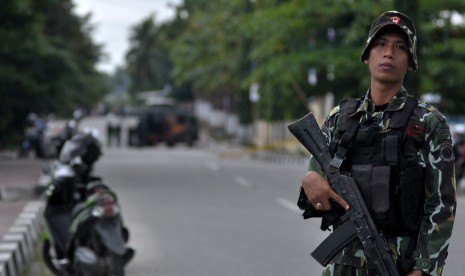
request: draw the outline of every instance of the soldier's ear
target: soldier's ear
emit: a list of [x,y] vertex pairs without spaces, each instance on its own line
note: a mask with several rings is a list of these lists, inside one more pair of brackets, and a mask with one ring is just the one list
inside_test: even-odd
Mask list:
[[409,62],[408,70],[410,71],[414,71],[414,65],[413,67],[412,63]]
[[369,56],[370,56],[369,53],[366,53],[363,57],[363,62],[364,64],[368,64]]

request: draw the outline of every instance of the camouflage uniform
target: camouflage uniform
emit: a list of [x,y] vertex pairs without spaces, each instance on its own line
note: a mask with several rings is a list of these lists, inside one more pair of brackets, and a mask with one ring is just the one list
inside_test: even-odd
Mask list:
[[[453,226],[456,207],[454,160],[452,149],[450,131],[446,120],[442,114],[432,106],[420,101],[411,115],[406,129],[407,135],[422,147],[417,148],[417,153],[421,162],[421,166],[425,168],[425,186],[426,200],[418,238],[414,236],[403,236],[393,237],[388,239],[394,260],[407,256],[415,260],[414,269],[418,269],[428,273],[425,275],[441,275],[444,266]],[[324,270],[322,275],[326,276],[333,275],[377,275],[376,271],[367,266],[361,243],[357,240],[340,252]],[[383,120],[383,113],[402,109],[409,93],[403,88],[391,101],[385,111],[375,112],[369,96],[369,90],[356,112],[362,113],[361,120],[373,117],[378,117],[382,130],[389,129],[389,119]],[[333,139],[338,127],[339,106],[334,108],[326,119],[321,129],[327,140],[328,144]],[[309,169],[321,173],[321,169],[315,159],[311,158]]]

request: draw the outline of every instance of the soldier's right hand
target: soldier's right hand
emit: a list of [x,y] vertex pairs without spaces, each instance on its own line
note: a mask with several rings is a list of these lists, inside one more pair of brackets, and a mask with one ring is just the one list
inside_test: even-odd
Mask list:
[[331,205],[329,199],[331,199],[336,202],[340,205],[347,210],[350,208],[347,202],[335,192],[331,188],[327,180],[322,176],[318,173],[314,171],[310,171],[302,178],[301,185],[304,190],[306,195],[308,199],[315,208],[317,210],[323,211],[327,211],[331,209]]

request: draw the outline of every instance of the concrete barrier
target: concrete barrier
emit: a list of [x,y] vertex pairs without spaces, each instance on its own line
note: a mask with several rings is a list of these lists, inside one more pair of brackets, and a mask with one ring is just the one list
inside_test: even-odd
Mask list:
[[2,240],[0,243],[0,276],[20,276],[24,270],[34,257],[35,247],[43,227],[43,217],[44,203],[40,201],[31,201],[25,206],[20,214],[13,224],[9,229],[8,233],[4,235]]
[[12,257],[15,264],[16,271],[20,271],[19,270],[26,265],[26,263],[21,252],[21,250],[18,243],[1,243],[0,246],[0,252],[12,252],[13,256]]
[[6,270],[8,276],[18,276],[18,272],[17,272],[14,260],[13,252],[8,251],[6,252],[0,252],[0,262],[5,266]]
[[0,265],[0,276],[8,276],[7,272],[6,267],[2,262]]

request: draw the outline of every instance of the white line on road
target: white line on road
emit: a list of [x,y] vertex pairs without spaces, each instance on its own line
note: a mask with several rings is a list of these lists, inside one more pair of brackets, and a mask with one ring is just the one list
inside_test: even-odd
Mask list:
[[246,179],[240,176],[236,176],[235,179],[236,182],[241,185],[245,187],[246,187],[250,186],[250,182]]
[[302,213],[302,212],[298,207],[296,204],[296,203],[284,198],[278,198],[277,201],[277,203],[293,212],[298,213]]

